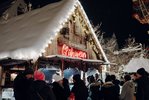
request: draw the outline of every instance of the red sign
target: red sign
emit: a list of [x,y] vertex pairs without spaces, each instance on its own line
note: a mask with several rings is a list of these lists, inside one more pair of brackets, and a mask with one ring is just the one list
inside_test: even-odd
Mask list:
[[85,59],[87,56],[86,52],[79,50],[75,49],[64,44],[62,47],[62,52],[61,50],[62,55],[69,56],[69,57],[73,57]]

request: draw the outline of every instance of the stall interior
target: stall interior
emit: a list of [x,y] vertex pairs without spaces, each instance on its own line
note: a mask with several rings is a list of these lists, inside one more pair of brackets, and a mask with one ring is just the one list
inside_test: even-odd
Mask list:
[[[52,80],[51,76],[55,73],[59,73],[60,74],[66,78],[68,78],[73,74],[79,73],[83,72],[83,73],[87,72],[89,68],[94,68],[100,71],[98,72],[101,72],[102,71],[101,66],[104,62],[105,61],[98,60],[84,59],[76,58],[60,55],[50,55],[52,56],[41,57],[40,56],[38,60],[37,60],[38,62],[37,69],[42,70],[45,74],[46,76],[47,74],[48,78],[46,78],[46,81],[50,83]],[[47,73],[48,71],[48,75]],[[84,77],[83,78],[84,80]]]
[[0,62],[0,68],[1,66],[0,75],[1,76],[0,79],[1,81],[0,82],[1,88],[8,88],[13,86],[13,82],[15,78],[18,74],[19,73],[25,70],[25,68],[27,68],[31,66],[32,66],[31,60],[24,60],[18,59],[4,58],[6,59],[1,59]]

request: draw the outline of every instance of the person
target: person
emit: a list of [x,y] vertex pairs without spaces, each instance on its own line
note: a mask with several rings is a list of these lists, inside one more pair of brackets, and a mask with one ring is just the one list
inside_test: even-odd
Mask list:
[[144,68],[139,68],[141,69],[138,69],[136,74],[137,76],[136,83],[137,81],[137,87],[136,96],[136,100],[149,100],[149,79],[148,74],[145,70]]
[[32,68],[26,68],[23,72],[18,74],[14,80],[13,86],[14,90],[14,94],[15,100],[29,100],[28,96],[29,94],[29,88],[33,81],[33,74],[34,72]]
[[51,87],[49,86],[48,85],[45,81],[45,76],[43,72],[37,70],[37,71],[34,72],[34,81],[31,86],[30,88],[30,92],[29,90],[30,94],[29,98],[30,96],[30,100],[56,100],[55,96]]
[[103,82],[100,78],[98,73],[96,73],[95,76],[95,80],[100,83],[103,84]]
[[112,82],[115,86],[116,92],[115,90],[116,93],[116,97],[118,97],[114,100],[119,100],[120,87],[120,82],[118,79],[117,80],[115,75],[111,75],[111,78]]
[[116,92],[117,94],[116,90],[117,91],[114,84],[112,82],[111,75],[107,75],[106,80],[105,78],[105,82],[102,86],[101,91],[103,94],[103,99],[106,100],[117,100],[117,96]]
[[95,80],[94,76],[92,76],[94,75],[90,76],[90,85],[88,86],[89,94],[89,100],[91,97],[91,100],[102,100],[101,86],[101,83]]
[[128,74],[124,76],[124,81],[125,81],[122,87],[122,90],[120,96],[120,100],[134,100],[134,96],[135,86],[132,80],[131,81],[131,76]]
[[70,95],[70,90],[69,83],[68,79],[64,78],[63,79],[63,88],[64,86],[65,93],[67,97],[67,99]]
[[74,85],[71,90],[71,94],[72,92],[75,96],[75,100],[87,100],[88,94],[88,90],[83,80],[82,81],[79,74],[77,74],[73,76],[73,79]]
[[56,97],[56,100],[68,100],[68,98],[65,90],[63,84],[63,77],[59,75],[57,73],[53,75],[54,82],[52,83],[53,87],[54,88],[52,88],[54,93]]

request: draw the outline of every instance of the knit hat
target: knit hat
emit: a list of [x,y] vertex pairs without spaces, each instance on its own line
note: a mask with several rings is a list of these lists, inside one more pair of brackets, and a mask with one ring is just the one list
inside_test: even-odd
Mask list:
[[24,75],[30,74],[34,74],[34,72],[32,68],[28,68],[26,69],[25,69],[23,73],[24,73]]
[[34,79],[37,80],[45,80],[45,76],[43,72],[37,71],[35,71],[34,74]]
[[137,73],[140,75],[145,75],[146,73],[145,69],[143,68],[141,68],[137,70]]
[[57,74],[54,74],[53,77],[54,81],[59,82],[57,81],[63,80],[63,77]]

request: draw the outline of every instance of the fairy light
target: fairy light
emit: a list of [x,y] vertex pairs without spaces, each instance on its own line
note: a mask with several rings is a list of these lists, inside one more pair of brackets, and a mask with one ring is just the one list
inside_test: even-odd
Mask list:
[[[58,35],[59,31],[63,28],[66,23],[70,18],[72,16],[77,17],[75,16],[79,16],[79,13],[77,12],[75,12],[79,5],[80,9],[81,7],[82,12],[85,17],[86,21],[89,26],[90,29],[93,34],[93,38],[94,37],[96,41],[98,41],[97,38],[95,35],[94,31],[84,11],[84,10],[81,5],[79,1],[77,0],[70,1],[68,0],[69,3],[67,5],[65,9],[68,12],[62,17],[58,17],[56,18],[60,19],[58,23],[55,25],[54,23],[54,27],[55,26],[57,27],[51,31],[53,32],[50,32],[48,37],[50,38],[45,38],[48,40],[42,43],[43,44],[42,47],[36,46],[38,47],[38,49],[33,47],[37,47],[35,46],[32,47],[34,48],[29,48],[28,50],[28,48],[17,50],[14,52],[4,52],[0,57],[1,58],[7,57],[9,56],[13,58],[25,58],[29,59],[29,58],[33,59],[37,59],[38,57],[42,55],[42,53],[45,53],[45,48],[49,46],[48,45],[52,43],[52,41],[54,38],[54,37]],[[106,61],[108,62],[108,61],[102,49],[100,44],[99,43],[99,42],[96,43],[99,45],[99,49],[100,48],[103,55]],[[71,6],[70,6],[69,5],[73,5]],[[68,6],[70,7],[68,8]],[[78,55],[77,53],[76,55]]]

